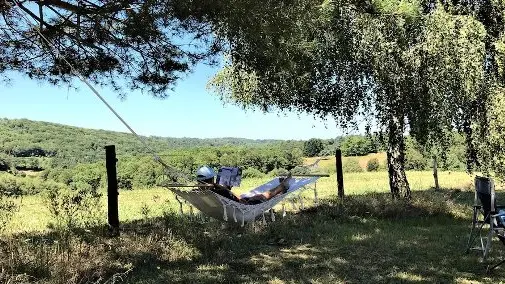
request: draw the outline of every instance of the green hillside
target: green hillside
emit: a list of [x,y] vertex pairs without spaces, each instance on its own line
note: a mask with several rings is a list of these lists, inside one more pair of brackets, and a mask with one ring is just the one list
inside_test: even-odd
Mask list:
[[[0,122],[0,170],[6,170],[9,164],[21,169],[44,169],[50,167],[67,167],[82,163],[93,163],[104,159],[104,145],[116,144],[118,156],[134,156],[148,154],[148,150],[131,134],[111,131],[88,129],[52,123],[35,121],[24,119],[8,119],[2,118]],[[214,138],[210,139],[184,138],[146,137],[149,147],[157,152],[172,155],[181,149],[242,147],[259,147],[279,145],[298,148],[303,146],[303,141],[259,140],[236,138]]]

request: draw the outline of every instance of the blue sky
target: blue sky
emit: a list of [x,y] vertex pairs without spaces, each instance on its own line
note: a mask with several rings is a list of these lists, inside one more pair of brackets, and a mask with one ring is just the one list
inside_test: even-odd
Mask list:
[[[206,90],[206,83],[218,69],[199,64],[194,72],[179,81],[167,99],[161,100],[139,92],[131,92],[125,100],[119,99],[116,93],[108,89],[98,89],[101,93],[124,119],[141,135],[153,135],[167,137],[191,137],[202,138],[225,137],[236,137],[256,139],[289,139],[334,138],[341,133],[331,120],[326,121],[318,120],[309,115],[292,113],[279,114],[275,113],[265,114],[261,112],[249,110],[245,111],[239,107],[221,102],[218,97]],[[33,120],[53,122],[82,127],[127,132],[127,128],[99,101],[85,85],[79,82],[77,91],[66,87],[58,87],[30,80],[24,76],[12,75],[10,84],[0,84],[0,117],[13,118],[25,118]]]

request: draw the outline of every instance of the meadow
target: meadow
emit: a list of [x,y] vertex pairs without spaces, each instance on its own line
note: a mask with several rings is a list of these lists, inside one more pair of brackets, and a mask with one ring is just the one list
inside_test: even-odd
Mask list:
[[[391,200],[386,171],[372,172],[344,173],[345,200],[336,199],[336,179],[333,168],[334,157],[319,161],[318,171],[331,173],[329,177],[321,178],[316,185],[319,203],[315,205],[313,186],[293,198],[296,207],[287,202],[288,216],[280,218],[280,205],[275,208],[278,217],[275,222],[249,224],[244,227],[230,225],[224,226],[220,221],[206,218],[196,212],[189,214],[190,208],[185,204],[181,215],[179,211],[179,204],[169,190],[162,188],[123,190],[119,196],[119,206],[121,233],[119,237],[110,237],[105,227],[106,211],[102,211],[100,223],[94,227],[62,232],[50,229],[52,218],[41,194],[24,197],[16,202],[21,206],[0,241],[0,253],[4,254],[0,260],[0,283],[280,283],[492,283],[505,281],[503,268],[499,268],[489,275],[485,271],[486,265],[476,253],[464,254],[471,218],[471,205],[473,201],[473,176],[462,172],[439,172],[440,190],[434,190],[432,171],[408,171],[407,175],[413,192],[411,202]],[[235,189],[239,194],[272,179],[265,177],[244,179],[241,186]],[[489,262],[493,262],[505,255],[496,241]],[[365,167],[368,159],[375,157],[382,161],[381,153],[358,158],[360,166]],[[306,159],[305,164],[313,163],[315,159]],[[303,200],[304,208],[300,206],[299,199]],[[101,202],[106,209],[104,195]]]
[[[119,213],[120,220],[125,222],[143,219],[151,217],[160,217],[168,210],[179,212],[179,204],[175,199],[173,194],[165,188],[150,188],[148,189],[122,190],[119,195]],[[7,231],[13,233],[40,231],[46,230],[51,220],[50,213],[41,194],[37,195],[26,196],[16,202],[21,206],[8,226]],[[346,173],[344,182],[346,195],[350,195],[374,193],[388,193],[389,187],[386,171],[376,172]],[[474,185],[472,176],[461,172],[440,172],[439,176],[441,187],[446,188],[470,188]],[[434,186],[432,173],[425,171],[412,171],[407,174],[413,191],[429,189]],[[317,196],[322,199],[330,199],[336,196],[336,176],[333,174],[328,177],[322,178],[316,183]],[[262,178],[253,178],[245,179],[240,187],[234,189],[238,194],[247,191],[271,179],[269,176]],[[304,201],[304,205],[314,206],[314,195],[313,186],[311,186],[300,195]],[[333,160],[324,161],[322,167],[330,166]],[[103,208],[106,208],[106,198],[105,193],[102,199]],[[189,213],[190,208],[184,205],[183,212]],[[290,202],[287,206],[287,210],[293,210]],[[106,212],[103,212],[103,220],[106,221]]]

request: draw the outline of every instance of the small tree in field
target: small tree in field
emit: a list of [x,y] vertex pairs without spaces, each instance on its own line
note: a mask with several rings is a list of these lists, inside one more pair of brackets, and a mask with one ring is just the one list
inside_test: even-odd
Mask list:
[[313,138],[306,141],[304,143],[304,149],[303,147],[304,156],[308,157],[312,157],[319,156],[319,155],[324,148],[324,144],[322,140],[317,138]]

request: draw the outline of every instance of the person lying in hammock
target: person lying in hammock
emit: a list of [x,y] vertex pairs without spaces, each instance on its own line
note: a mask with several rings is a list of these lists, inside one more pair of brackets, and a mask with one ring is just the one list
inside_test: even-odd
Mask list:
[[231,187],[224,186],[219,184],[215,183],[215,173],[213,169],[207,166],[203,166],[197,170],[197,183],[205,185],[211,185],[210,187],[206,186],[202,186],[201,189],[207,189],[212,191],[222,196],[240,203],[251,205],[258,204],[266,201],[282,193],[286,193],[289,187],[289,181],[291,178],[291,174],[290,172],[286,178],[279,178],[280,184],[274,188],[259,194],[250,197],[246,197],[242,198],[236,195],[231,191]]

